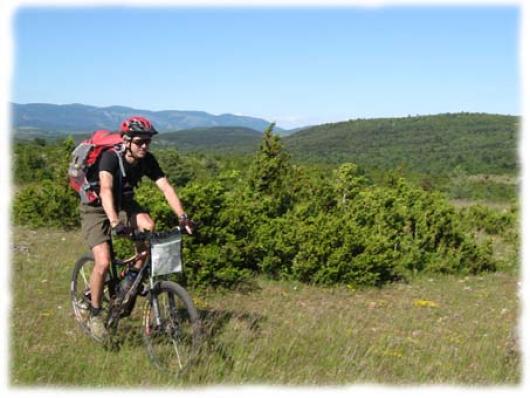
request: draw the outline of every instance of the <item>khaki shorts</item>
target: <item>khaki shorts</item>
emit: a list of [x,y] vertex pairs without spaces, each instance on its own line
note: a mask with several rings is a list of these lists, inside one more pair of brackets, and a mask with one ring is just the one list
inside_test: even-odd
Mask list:
[[[111,240],[111,231],[110,222],[102,206],[93,206],[80,203],[79,209],[81,218],[81,228],[83,237],[90,249],[99,244]],[[124,205],[124,210],[119,212],[119,218],[122,223],[127,226],[131,227],[131,219],[135,214],[148,212],[137,203],[138,202],[132,201]]]

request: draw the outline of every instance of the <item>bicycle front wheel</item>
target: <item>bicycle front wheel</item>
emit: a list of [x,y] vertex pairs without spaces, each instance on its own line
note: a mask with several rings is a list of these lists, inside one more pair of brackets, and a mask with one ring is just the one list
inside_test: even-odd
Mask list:
[[197,355],[200,341],[200,320],[191,298],[184,288],[176,283],[168,281],[162,281],[157,284],[150,294],[146,303],[144,315],[144,339],[149,357],[158,369],[178,374],[190,366]]
[[[84,254],[75,264],[71,280],[70,291],[71,301],[75,318],[81,328],[87,335],[92,336],[88,324],[90,312],[90,279],[94,266],[94,259],[92,254]],[[110,279],[107,274],[104,286],[104,291],[102,299],[102,305],[104,313],[107,314],[109,305],[110,297],[109,287]]]

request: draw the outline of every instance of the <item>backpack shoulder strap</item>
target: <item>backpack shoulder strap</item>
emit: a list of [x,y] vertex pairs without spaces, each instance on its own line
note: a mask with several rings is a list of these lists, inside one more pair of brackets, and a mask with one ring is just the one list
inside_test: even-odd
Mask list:
[[124,150],[123,146],[120,145],[119,149],[115,148],[113,148],[113,150],[115,153],[118,159],[118,161],[122,177],[126,177],[126,175],[123,163],[123,156]]
[[123,162],[123,157],[124,149],[123,145],[120,145],[119,148],[113,148],[112,150],[116,155],[118,160],[120,171],[120,173],[118,173],[118,201],[117,205],[118,211],[121,210],[123,199],[122,201],[123,189],[123,180],[126,176],[126,175]]

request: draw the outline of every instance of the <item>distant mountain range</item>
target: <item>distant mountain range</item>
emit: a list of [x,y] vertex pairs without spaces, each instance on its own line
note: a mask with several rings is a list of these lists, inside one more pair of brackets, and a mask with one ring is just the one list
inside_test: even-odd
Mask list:
[[[270,125],[269,121],[259,118],[229,114],[214,115],[199,111],[186,111],[172,110],[156,111],[144,110],[121,106],[99,107],[80,104],[57,105],[53,104],[39,103],[22,104],[12,103],[12,124],[18,136],[26,134],[35,135],[52,135],[64,133],[72,134],[89,132],[99,129],[115,130],[124,118],[134,115],[141,115],[150,119],[161,133],[172,132],[184,129],[212,127],[243,127],[262,132]],[[285,131],[276,125],[275,130],[278,133]]]

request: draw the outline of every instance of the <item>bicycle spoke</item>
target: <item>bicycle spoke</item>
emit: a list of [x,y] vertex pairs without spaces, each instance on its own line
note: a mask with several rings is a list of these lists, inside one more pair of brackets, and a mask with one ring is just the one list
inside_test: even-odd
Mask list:
[[[146,327],[145,339],[149,355],[157,367],[176,373],[183,371],[190,363],[194,355],[197,344],[197,333],[192,326],[193,322],[198,322],[198,317],[187,294],[179,291],[173,284],[166,282],[163,289],[147,304],[145,317]],[[159,319],[156,319],[155,306],[158,306]],[[185,300],[179,295],[187,295]]]
[[87,278],[86,273],[86,269],[84,268],[82,268],[80,274],[84,283],[84,289],[89,288],[89,278]]
[[183,367],[179,351],[178,347],[175,341],[173,339],[172,342],[176,353],[179,366],[179,369],[182,369]]

